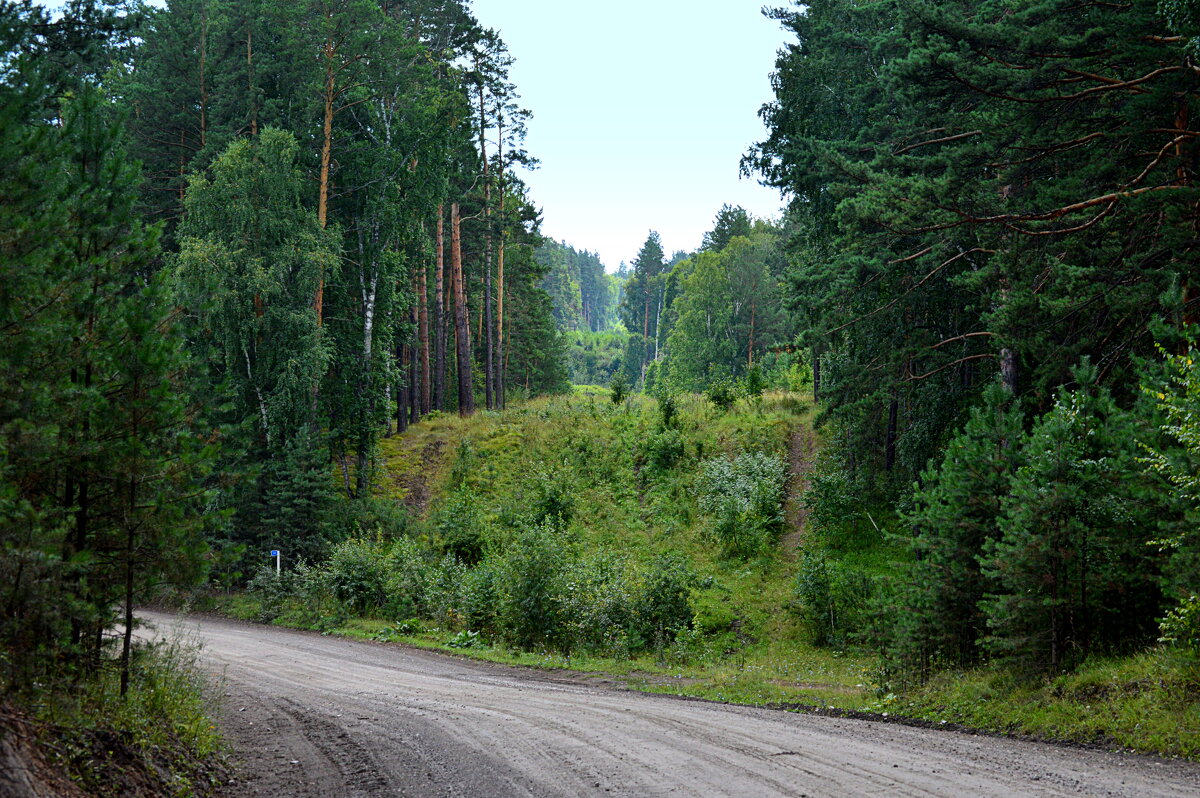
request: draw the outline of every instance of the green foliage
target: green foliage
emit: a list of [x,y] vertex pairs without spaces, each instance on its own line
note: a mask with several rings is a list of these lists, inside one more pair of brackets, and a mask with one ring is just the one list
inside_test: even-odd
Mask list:
[[1159,642],[1164,643],[1191,660],[1200,662],[1200,596],[1190,595],[1179,602],[1177,606],[1171,609],[1160,623],[1161,636]]
[[325,567],[329,585],[335,597],[354,613],[364,615],[383,605],[387,597],[388,570],[384,552],[378,541],[371,541],[351,537],[334,547]]
[[704,392],[705,398],[723,413],[728,413],[739,397],[735,383],[727,378],[723,377],[710,383]]
[[441,539],[441,551],[468,565],[475,565],[482,559],[487,542],[482,512],[474,493],[469,489],[460,486],[438,508],[431,521],[431,526]]
[[628,395],[629,391],[629,382],[624,372],[618,371],[613,376],[609,384],[610,392],[610,399],[614,405],[618,405],[623,402]]
[[1200,371],[1195,350],[1190,347],[1185,355],[1166,357],[1167,376],[1162,384],[1145,386],[1144,390],[1155,400],[1157,409],[1166,415],[1158,425],[1166,440],[1153,445],[1144,442],[1143,446],[1148,455],[1145,461],[1154,473],[1165,477],[1180,498],[1191,507],[1191,517],[1177,529],[1150,542],[1169,556],[1167,571],[1168,593],[1180,602],[1163,620],[1160,629],[1163,640],[1194,656],[1200,651],[1200,633],[1197,629],[1197,594],[1200,590],[1200,538],[1195,534],[1194,513],[1200,506],[1200,480],[1197,476],[1200,459]]
[[660,391],[657,397],[657,402],[659,413],[661,428],[666,429],[671,428],[676,421],[678,410],[678,406],[676,397],[664,391]]
[[1129,650],[1150,639],[1151,625],[1163,598],[1156,580],[1159,559],[1146,543],[1146,529],[1152,529],[1163,508],[1145,489],[1145,475],[1136,464],[1137,421],[1118,409],[1106,390],[1089,385],[1093,370],[1082,369],[1080,390],[1062,393],[1053,408],[1036,422],[1023,448],[1021,463],[1004,500],[999,537],[986,541],[980,561],[984,576],[994,582],[982,605],[990,632],[984,642],[992,653],[1035,668],[1061,669],[1093,651]]
[[656,431],[647,433],[637,444],[636,462],[642,465],[648,476],[659,476],[675,467],[685,456],[685,447],[680,431],[670,428],[663,428]]
[[938,665],[962,666],[977,660],[981,653],[979,642],[988,630],[980,601],[997,586],[983,573],[979,562],[986,546],[1000,537],[1002,504],[1017,470],[1024,462],[1024,430],[1021,410],[998,384],[989,389],[984,405],[974,411],[962,432],[949,443],[940,467],[926,470],[913,502],[914,508],[903,520],[915,530],[909,547],[914,558],[905,576],[901,612],[896,632],[896,652],[906,666],[926,672]]
[[[561,330],[600,332],[610,330],[615,322],[617,293],[597,254],[586,251],[578,251],[568,245],[547,239],[536,252],[535,257],[545,270],[542,286],[553,301],[555,319]],[[580,384],[595,384],[590,380],[578,380],[572,380]]]
[[802,551],[799,571],[794,582],[795,607],[805,626],[809,641],[814,645],[844,648],[864,639],[879,625],[875,613],[880,592],[874,580],[857,563],[846,563],[830,557],[813,546]]
[[[155,267],[159,257],[157,229],[145,227],[135,208],[139,176],[123,146],[124,135],[99,91],[60,74],[61,85],[50,85],[52,56],[27,27],[42,24],[33,9],[12,7],[0,16],[4,68],[0,73],[0,208],[4,229],[0,270],[0,363],[5,375],[0,391],[0,596],[7,609],[0,620],[0,682],[8,696],[33,696],[63,680],[91,679],[109,656],[119,609],[145,599],[159,582],[189,583],[204,564],[197,523],[186,514],[209,497],[199,486],[212,453],[197,429],[180,378],[185,366],[173,304]],[[63,25],[79,24],[80,46],[95,32],[69,8]],[[129,628],[119,667],[126,689],[131,677]]]
[[633,606],[633,615],[635,620],[634,633],[652,647],[659,650],[674,641],[680,633],[692,627],[694,614],[691,602],[691,592],[698,582],[694,569],[685,559],[676,554],[664,554],[651,562]]
[[570,334],[568,338],[567,362],[570,381],[576,385],[608,385],[623,371],[623,358],[628,334],[614,331],[597,333],[581,331]]
[[701,464],[703,487],[699,500],[700,508],[714,518],[713,534],[720,546],[724,556],[744,559],[759,554],[774,541],[782,527],[783,519],[782,505],[783,491],[787,470],[783,459],[758,452],[742,453],[734,458],[713,458]]
[[[734,379],[751,376],[754,360],[785,334],[785,321],[780,312],[780,296],[772,268],[780,257],[777,247],[778,232],[772,229],[755,232],[752,237],[736,237],[718,251],[705,251],[677,265],[673,272],[680,286],[671,306],[673,320],[667,341],[669,375],[674,389],[696,391],[725,378]],[[766,385],[760,373],[751,378],[757,396]]]
[[498,563],[496,578],[498,599],[497,614],[502,633],[512,644],[529,649],[541,646],[560,647],[567,643],[561,598],[561,585],[567,561],[566,547],[558,530],[549,521],[521,528]]
[[741,380],[742,390],[746,397],[757,402],[760,400],[764,391],[767,386],[766,380],[762,370],[759,365],[755,364],[749,368],[744,378]]

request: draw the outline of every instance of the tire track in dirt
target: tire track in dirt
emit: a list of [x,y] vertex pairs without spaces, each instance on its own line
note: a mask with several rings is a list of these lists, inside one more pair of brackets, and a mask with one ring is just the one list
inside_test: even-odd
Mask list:
[[215,676],[224,678],[222,725],[241,761],[241,776],[229,796],[306,796],[446,795],[465,796],[654,795],[807,796],[880,794],[906,796],[1104,795],[1146,797],[1200,795],[1200,765],[854,720],[714,704],[601,687],[583,677],[496,666],[411,649],[208,618],[179,620],[170,615],[143,613],[164,631],[178,624],[203,643],[201,659]]

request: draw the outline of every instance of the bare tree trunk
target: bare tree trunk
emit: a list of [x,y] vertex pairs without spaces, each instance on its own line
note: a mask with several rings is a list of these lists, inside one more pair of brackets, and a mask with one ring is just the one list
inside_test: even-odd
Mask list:
[[[335,50],[332,40],[326,40],[323,50],[326,69],[324,95],[323,133],[320,164],[318,210],[318,219],[322,228],[327,228],[328,203],[332,140],[332,125],[334,113],[335,85],[335,74],[333,62]],[[323,271],[319,278],[314,304],[316,311],[318,328],[323,324],[323,306],[324,276]]]
[[464,286],[461,243],[461,221],[458,202],[451,204],[451,264],[455,311],[456,349],[458,380],[457,378],[459,413],[463,416],[471,415],[474,410],[474,404],[471,365],[470,331]]
[[396,404],[396,419],[397,433],[403,433],[408,427],[408,414],[407,409],[408,395],[404,382],[404,365],[406,361],[406,345],[397,343],[395,350],[396,361],[399,366],[398,370],[400,377],[395,386]]
[[491,262],[489,256],[486,263],[486,270],[484,292],[485,337],[484,341],[485,355],[485,399],[487,410],[495,409],[494,394],[494,348],[493,319],[492,285]]
[[[494,353],[492,287],[492,240],[493,236],[492,219],[490,165],[487,153],[487,119],[484,84],[481,79],[479,86],[479,140],[484,192],[484,297],[480,311],[480,326],[486,325],[486,334],[481,328],[479,337],[484,347],[485,404],[488,410],[494,409]],[[479,68],[479,62],[477,58],[475,67]]]
[[[420,369],[420,346],[411,346],[408,367],[408,384],[410,408],[410,422],[414,424],[420,421],[422,415]],[[411,310],[410,321],[414,327],[418,326],[419,313],[416,307]]]
[[436,238],[435,291],[434,303],[435,317],[435,334],[434,369],[432,391],[432,405],[439,410],[445,410],[445,384],[447,335],[445,310],[446,306],[446,292],[444,286],[444,206],[439,203]]
[[[500,410],[505,407],[506,375],[507,367],[505,339],[504,297],[505,285],[504,263],[505,245],[505,234],[502,230],[498,243],[497,264],[498,275],[497,300],[497,342],[495,374],[496,385],[495,391],[497,405]],[[501,210],[503,213],[504,198],[502,194],[501,199]]]
[[504,316],[505,266],[504,258],[507,230],[504,216],[506,203],[505,170],[503,158],[503,118],[502,114],[498,116],[498,131],[497,146],[499,173],[499,186],[500,192],[498,213],[500,229],[497,245],[497,291],[496,295],[497,311],[496,327],[497,333],[494,374],[495,384],[495,398],[497,407],[502,410],[505,406],[505,380],[507,364],[505,351]]
[[1018,373],[1015,356],[1012,350],[1008,348],[1002,348],[1000,352],[1000,361],[1001,381],[1004,389],[1008,394],[1013,395],[1016,393]]
[[429,329],[427,283],[427,265],[422,264],[418,272],[417,297],[419,356],[420,409],[422,414],[428,414],[431,409],[430,380],[430,352]]

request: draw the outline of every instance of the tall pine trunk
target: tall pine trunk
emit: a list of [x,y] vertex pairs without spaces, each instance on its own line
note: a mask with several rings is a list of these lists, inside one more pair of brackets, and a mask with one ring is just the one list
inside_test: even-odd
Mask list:
[[432,380],[432,404],[436,410],[445,410],[446,349],[447,349],[446,296],[444,274],[444,205],[439,203],[436,230],[436,250],[434,312],[435,330],[433,375]]
[[[326,40],[323,50],[325,62],[325,83],[323,95],[324,106],[323,119],[323,132],[319,178],[318,219],[322,228],[327,228],[329,185],[332,144],[332,127],[334,112],[335,88],[335,77],[334,62],[335,48],[332,40]],[[323,323],[323,297],[325,281],[323,271],[319,278],[314,304],[319,328]]]
[[430,351],[427,282],[427,266],[423,263],[418,270],[417,295],[417,310],[418,318],[417,323],[419,350],[419,365],[420,409],[423,414],[428,414],[431,409],[430,378]]
[[[501,409],[505,408],[506,375],[507,365],[506,360],[504,304],[505,278],[504,270],[505,234],[502,230],[498,243],[497,264],[497,331],[495,377],[495,392],[497,407]],[[501,212],[503,212],[504,199],[502,194],[501,201]]]
[[456,344],[458,402],[460,415],[467,416],[474,412],[474,404],[471,365],[470,331],[464,283],[461,242],[461,220],[458,202],[451,204],[451,265],[454,301]]

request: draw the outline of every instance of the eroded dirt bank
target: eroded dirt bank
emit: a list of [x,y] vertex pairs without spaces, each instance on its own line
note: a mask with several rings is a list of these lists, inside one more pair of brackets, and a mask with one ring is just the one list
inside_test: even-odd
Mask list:
[[859,721],[735,707],[608,689],[543,674],[412,650],[210,618],[185,618],[147,612],[142,615],[164,634],[178,626],[204,643],[202,659],[215,675],[224,676],[222,725],[240,760],[241,772],[230,796],[550,796],[589,795],[820,796],[876,794],[898,796],[1114,795],[1142,797],[1200,795],[1200,765]]

